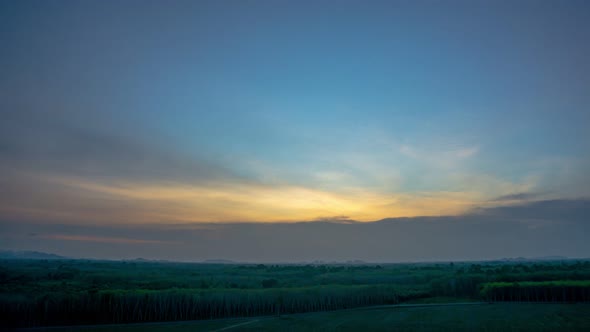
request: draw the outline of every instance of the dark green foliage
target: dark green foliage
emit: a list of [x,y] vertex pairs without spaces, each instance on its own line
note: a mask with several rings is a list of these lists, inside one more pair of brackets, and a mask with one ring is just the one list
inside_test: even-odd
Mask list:
[[590,281],[582,281],[565,280],[561,281],[525,282],[495,282],[482,284],[481,296],[489,301],[507,301],[530,302],[577,302],[590,301]]
[[[526,294],[542,294],[538,287],[563,287],[557,280],[590,280],[590,262],[584,261],[529,263],[491,263],[415,264],[347,265],[242,265],[62,260],[0,261],[0,320],[6,326],[31,326],[164,321],[252,316],[339,309],[382,304],[390,304],[433,297],[489,299],[511,292],[513,298],[527,299]],[[554,292],[546,297],[546,301],[588,301],[587,288],[568,285],[566,297],[560,297]],[[538,281],[553,281],[552,284],[529,284]]]
[[277,287],[278,285],[278,281],[275,279],[266,279],[262,281],[262,284],[263,288],[270,288]]

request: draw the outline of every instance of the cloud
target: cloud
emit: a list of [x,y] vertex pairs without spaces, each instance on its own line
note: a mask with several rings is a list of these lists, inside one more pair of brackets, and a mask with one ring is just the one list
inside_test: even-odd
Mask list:
[[544,193],[540,193],[522,192],[521,193],[517,193],[504,195],[497,197],[491,200],[492,201],[500,202],[501,201],[528,201],[536,199],[537,199],[545,194]]
[[356,222],[353,220],[348,216],[340,215],[336,215],[338,216],[328,216],[318,217],[313,219],[314,222]]
[[34,237],[42,239],[59,240],[69,241],[92,242],[102,243],[131,244],[173,244],[176,242],[170,241],[153,240],[137,239],[130,238],[112,237],[106,237],[87,235],[79,235],[57,234],[48,234],[44,235],[38,235]]
[[[391,218],[369,223],[346,222],[252,223],[149,225],[66,225],[0,221],[0,244],[5,249],[46,251],[68,256],[118,259],[139,257],[191,261],[222,258],[238,261],[259,262],[344,261],[355,259],[377,262],[496,259],[506,257],[532,257],[549,256],[588,257],[590,246],[586,236],[590,231],[590,200],[552,200],[528,203],[516,206],[504,206],[482,209],[466,215],[406,218]],[[37,233],[34,238],[29,233]],[[139,240],[130,242],[126,239]]]
[[85,123],[76,122],[57,114],[53,117],[41,111],[8,110],[0,124],[0,160],[4,169],[13,169],[46,174],[76,176],[92,178],[102,178],[157,182],[161,181],[194,182],[204,182],[214,179],[239,179],[238,175],[227,168],[196,153],[190,154],[179,150],[158,137],[157,133],[145,134],[144,130],[137,128],[132,131],[115,130],[109,120],[98,126],[89,121]]
[[[404,145],[399,147],[402,154],[415,159],[409,163],[398,154],[384,153],[398,146],[387,139],[366,139],[373,150],[366,150],[364,145],[325,153],[314,152],[306,166],[298,166],[269,163],[252,158],[248,163],[234,158],[232,163],[222,162],[199,151],[188,153],[159,138],[158,134],[146,135],[142,128],[127,134],[109,120],[97,120],[84,123],[59,114],[46,114],[40,111],[9,112],[0,127],[0,183],[3,189],[0,193],[0,216],[5,218],[75,223],[141,223],[283,221],[315,220],[319,216],[349,216],[352,220],[369,221],[390,217],[457,215],[479,206],[497,205],[493,197],[505,196],[515,192],[529,192],[535,189],[535,179],[527,178],[520,183],[466,170],[462,163],[479,152],[477,147],[455,147],[437,152]],[[302,169],[298,174],[294,169]]]
[[496,217],[509,218],[515,220],[562,220],[572,220],[583,221],[590,226],[587,221],[590,214],[590,201],[585,199],[567,200],[553,199],[555,200],[544,200],[528,202],[523,202],[520,204],[500,206],[492,208],[486,208],[474,210],[474,215],[483,215],[491,217]]
[[[152,223],[231,222],[291,222],[317,220],[326,216],[346,216],[352,220],[371,221],[391,217],[402,217],[460,215],[479,207],[490,207],[514,200],[529,200],[541,197],[534,195],[537,179],[531,176],[519,184],[487,175],[474,174],[467,172],[451,172],[433,179],[427,174],[422,174],[423,180],[439,190],[395,190],[387,186],[381,187],[351,183],[335,187],[325,186],[295,185],[283,180],[267,184],[235,178],[213,178],[200,181],[187,181],[115,177],[94,177],[28,170],[5,169],[0,180],[3,190],[0,194],[0,216],[17,220],[34,220],[46,222],[91,223]],[[387,174],[386,166],[378,163],[371,169],[378,169]]]
[[428,163],[433,166],[448,167],[452,167],[457,165],[457,163],[464,159],[469,158],[475,155],[479,152],[479,147],[450,148],[442,150],[421,149],[404,144],[399,147],[399,152],[404,155],[420,161]]
[[470,147],[472,148],[468,148],[460,149],[454,152],[457,157],[462,158],[466,158],[471,157],[478,153],[479,152],[479,148],[477,147]]
[[121,222],[142,223],[178,222],[289,221],[313,220],[319,216],[348,216],[353,220],[368,221],[394,216],[451,215],[459,214],[480,203],[477,194],[468,192],[438,192],[382,193],[362,188],[350,188],[333,191],[290,185],[269,185],[235,182],[213,182],[205,184],[149,183],[123,181],[93,181],[87,178],[73,177],[37,176],[32,175],[27,178],[35,187],[25,187],[19,182],[1,195],[4,199],[0,205],[0,213],[6,217],[53,221],[117,223]]

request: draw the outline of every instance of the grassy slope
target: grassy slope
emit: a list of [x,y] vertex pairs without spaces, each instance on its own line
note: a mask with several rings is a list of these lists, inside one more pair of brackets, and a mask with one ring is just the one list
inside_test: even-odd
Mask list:
[[[198,331],[210,331],[234,325],[237,326],[226,331],[364,331],[456,331],[467,330],[490,331],[590,331],[590,304],[542,304],[520,303],[504,303],[488,305],[437,307],[426,307],[375,309],[360,309],[330,312],[287,315],[280,318],[249,318],[211,321],[128,326],[130,327],[103,327],[79,329],[48,329],[47,331],[61,332],[70,331],[96,331],[133,332],[137,331],[156,332],[168,331],[175,332]],[[239,325],[245,322],[249,324]]]

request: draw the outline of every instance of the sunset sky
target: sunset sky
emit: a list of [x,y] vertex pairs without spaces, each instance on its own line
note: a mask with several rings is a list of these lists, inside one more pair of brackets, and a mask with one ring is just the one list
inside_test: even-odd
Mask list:
[[[157,227],[222,223],[274,223],[312,221],[374,221],[394,217],[463,216],[508,206],[533,205],[541,201],[585,201],[590,194],[590,1],[51,1],[0,1],[0,237],[2,249],[46,249],[68,254],[63,246],[35,247],[36,239],[17,240],[34,231],[15,232],[22,225],[85,227]],[[89,231],[67,234],[55,228],[41,237],[52,243],[119,241],[121,234],[97,235]],[[137,239],[127,233],[128,241],[165,241],[157,238]]]

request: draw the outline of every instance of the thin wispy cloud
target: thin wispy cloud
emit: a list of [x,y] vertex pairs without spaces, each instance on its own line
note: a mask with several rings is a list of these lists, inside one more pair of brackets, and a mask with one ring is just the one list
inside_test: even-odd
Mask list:
[[451,149],[443,151],[437,150],[423,150],[407,145],[401,145],[398,150],[404,155],[434,167],[445,168],[450,168],[457,167],[460,162],[467,158],[475,156],[479,151],[479,147],[468,147],[456,149]]
[[508,201],[528,201],[535,200],[541,197],[547,193],[525,192],[518,192],[520,193],[509,194],[497,197],[498,198],[493,199],[493,201],[503,202]]
[[106,237],[87,235],[80,235],[58,234],[48,234],[44,235],[39,235],[34,237],[42,239],[59,240],[71,241],[88,242],[92,242],[108,244],[108,243],[123,244],[174,244],[177,242],[171,241],[152,240],[140,239],[127,238],[115,237]]

